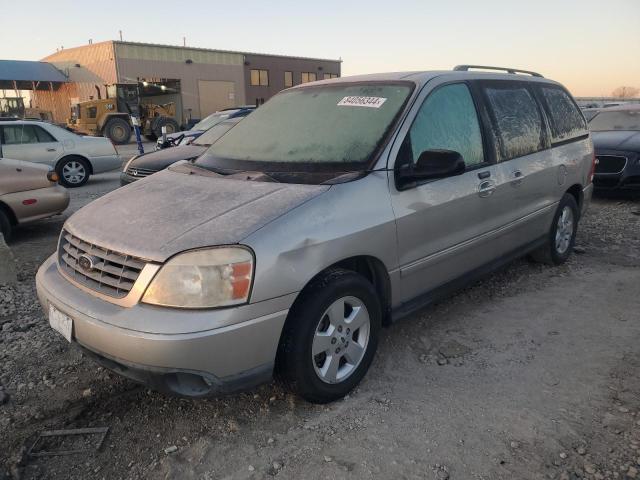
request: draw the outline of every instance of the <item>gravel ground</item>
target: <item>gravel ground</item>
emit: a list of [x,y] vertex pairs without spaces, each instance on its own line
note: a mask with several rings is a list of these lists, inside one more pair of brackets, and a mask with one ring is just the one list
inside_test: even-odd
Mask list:
[[[373,366],[364,381],[348,398],[324,407],[308,404],[273,383],[248,393],[216,399],[192,401],[157,394],[98,367],[50,329],[36,299],[34,277],[37,267],[55,248],[58,233],[67,215],[118,185],[118,172],[95,177],[85,187],[72,191],[72,202],[68,213],[18,231],[11,246],[20,266],[18,286],[0,289],[0,478],[95,479],[131,478],[266,479],[402,478],[411,479],[640,479],[640,347],[640,201],[630,198],[596,199],[580,226],[577,251],[566,265],[552,268],[520,260],[470,288],[385,330]],[[99,453],[31,458],[25,453],[42,430],[109,426],[108,437]]]

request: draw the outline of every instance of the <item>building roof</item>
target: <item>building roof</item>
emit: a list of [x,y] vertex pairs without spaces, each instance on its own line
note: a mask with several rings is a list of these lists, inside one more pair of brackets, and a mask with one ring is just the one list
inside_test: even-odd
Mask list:
[[68,82],[67,78],[50,63],[34,61],[0,60],[0,81],[29,81],[40,82]]

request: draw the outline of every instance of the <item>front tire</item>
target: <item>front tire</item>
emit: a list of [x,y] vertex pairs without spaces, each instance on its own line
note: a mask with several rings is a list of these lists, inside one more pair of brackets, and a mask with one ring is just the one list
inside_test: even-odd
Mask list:
[[343,397],[359,383],[368,370],[376,352],[381,325],[381,307],[374,286],[358,273],[342,269],[333,269],[319,276],[301,294],[290,311],[284,329],[278,354],[278,371],[296,393],[312,403],[327,403]]
[[10,220],[6,213],[0,208],[0,232],[3,235],[5,242],[9,242],[11,238],[12,232],[12,225]]
[[131,126],[125,119],[118,117],[109,119],[103,130],[104,136],[112,141],[115,145],[122,145],[128,143],[131,136]]
[[60,179],[59,183],[67,188],[74,188],[82,186],[87,183],[90,175],[90,168],[88,162],[82,158],[74,156],[70,156],[62,159],[58,164],[56,170]]
[[179,131],[179,126],[177,122],[172,118],[168,117],[156,117],[152,122],[151,127],[152,133],[155,138],[153,139],[162,138],[162,127],[165,126],[167,131],[167,135],[169,135]]
[[531,254],[531,257],[536,261],[551,265],[560,265],[567,261],[574,247],[578,224],[579,216],[579,212],[577,203],[575,199],[571,194],[565,193],[558,205],[545,245]]

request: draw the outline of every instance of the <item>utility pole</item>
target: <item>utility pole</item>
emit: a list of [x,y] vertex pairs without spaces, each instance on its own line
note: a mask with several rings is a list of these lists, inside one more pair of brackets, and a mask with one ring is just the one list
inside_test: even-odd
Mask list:
[[120,41],[123,41],[122,30],[119,30],[119,35]]

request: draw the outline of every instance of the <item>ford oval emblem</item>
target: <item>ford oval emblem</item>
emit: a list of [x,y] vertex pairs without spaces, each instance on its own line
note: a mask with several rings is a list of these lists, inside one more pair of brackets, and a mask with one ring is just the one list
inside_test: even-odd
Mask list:
[[81,269],[86,272],[90,272],[90,271],[94,270],[95,266],[94,258],[86,254],[83,254],[78,257],[78,264]]

